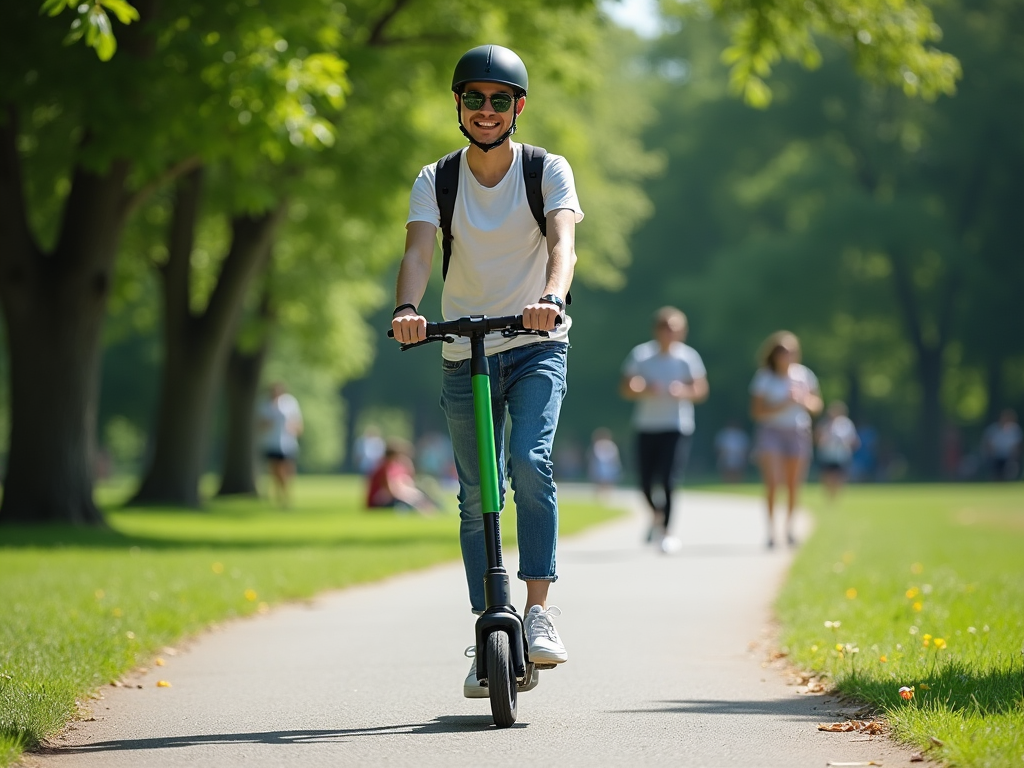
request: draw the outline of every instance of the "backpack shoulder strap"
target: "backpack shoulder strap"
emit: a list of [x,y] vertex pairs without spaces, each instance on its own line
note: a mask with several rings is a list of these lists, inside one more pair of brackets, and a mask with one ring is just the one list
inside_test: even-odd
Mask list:
[[452,222],[456,198],[458,191],[460,171],[460,156],[463,150],[461,149],[447,155],[439,160],[436,166],[435,179],[435,196],[440,212],[440,226],[442,234],[442,278],[446,278],[451,256],[452,230]]
[[544,201],[542,187],[544,159],[547,153],[545,149],[526,144],[522,144],[522,166],[528,201],[532,213],[541,231],[542,235],[546,236],[546,221],[544,213]]
[[[547,151],[543,148],[530,145],[523,143],[522,148],[522,157],[523,173],[530,209],[540,229],[542,235],[546,237],[546,218],[544,212],[544,201],[542,185],[544,161]],[[567,292],[566,305],[572,302],[571,292]]]

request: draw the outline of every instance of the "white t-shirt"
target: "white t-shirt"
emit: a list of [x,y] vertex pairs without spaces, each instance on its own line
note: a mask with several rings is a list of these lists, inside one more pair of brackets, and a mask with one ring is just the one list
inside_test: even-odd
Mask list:
[[[441,315],[446,321],[470,315],[504,316],[521,314],[524,307],[537,301],[544,292],[548,254],[546,238],[542,236],[529,207],[522,167],[522,144],[512,142],[513,160],[504,178],[494,187],[483,187],[468,167],[465,150],[460,156],[459,186],[452,220],[452,253],[442,295]],[[572,170],[564,157],[548,153],[544,159],[542,186],[545,214],[558,209],[574,210],[577,224],[584,216],[577,197]],[[422,221],[435,225],[440,239],[440,213],[435,194],[436,162],[422,169],[413,186],[407,223]],[[506,339],[497,334],[489,334],[484,342],[487,355],[539,341],[540,337],[528,335]],[[469,339],[457,338],[454,343],[443,345],[443,358],[450,360],[468,359],[471,355]],[[549,335],[552,340],[567,341],[571,320],[566,314],[563,324]]]
[[632,422],[638,432],[678,431],[687,436],[695,431],[694,405],[691,401],[677,399],[668,394],[668,387],[674,380],[689,384],[707,375],[704,365],[696,350],[680,342],[673,342],[667,353],[662,353],[656,339],[634,347],[623,364],[623,376],[641,376],[650,384],[656,385],[661,391],[658,395],[637,399]]
[[294,456],[298,450],[297,438],[295,433],[302,424],[302,417],[298,402],[291,394],[285,393],[274,399],[268,400],[260,407],[260,415],[265,423],[262,441],[262,446],[265,451],[279,452],[287,456]]
[[[816,376],[806,367],[800,364],[791,364],[787,375],[783,376],[765,368],[758,369],[750,386],[750,394],[761,396],[768,406],[778,406],[790,399],[790,387],[795,384],[810,393],[818,393],[818,382]],[[811,418],[806,409],[795,403],[791,402],[789,406],[760,420],[761,424],[786,428],[809,429],[811,425]]]
[[821,461],[844,464],[850,460],[858,438],[855,426],[847,416],[840,415],[830,419],[819,427],[820,431],[818,442],[818,456]]
[[1000,459],[1008,459],[1013,457],[1022,441],[1022,431],[1020,426],[1014,422],[1010,422],[1004,425],[998,422],[985,429],[983,440],[988,452],[992,457]]

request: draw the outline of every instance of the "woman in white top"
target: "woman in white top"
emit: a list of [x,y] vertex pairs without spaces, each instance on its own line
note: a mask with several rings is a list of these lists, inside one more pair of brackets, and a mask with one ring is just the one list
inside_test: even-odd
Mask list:
[[774,547],[774,511],[776,488],[784,482],[789,492],[786,523],[787,541],[791,546],[796,544],[791,525],[800,486],[805,477],[812,449],[812,416],[821,412],[823,404],[815,375],[800,363],[800,346],[797,337],[788,331],[780,331],[773,334],[763,343],[759,357],[761,364],[751,383],[751,415],[758,425],[755,450],[765,486],[767,499],[768,529],[767,547]]

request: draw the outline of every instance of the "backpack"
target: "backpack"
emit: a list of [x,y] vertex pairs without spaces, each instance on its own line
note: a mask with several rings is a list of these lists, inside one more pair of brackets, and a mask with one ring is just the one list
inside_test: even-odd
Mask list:
[[[442,278],[446,278],[451,257],[452,223],[460,175],[460,156],[463,150],[461,149],[447,155],[437,162],[435,176],[435,195],[440,212],[440,226],[442,233]],[[522,144],[522,169],[530,210],[542,234],[546,238],[546,224],[542,186],[544,159],[547,153],[545,149],[526,144]],[[567,295],[566,304],[571,303],[571,298]]]

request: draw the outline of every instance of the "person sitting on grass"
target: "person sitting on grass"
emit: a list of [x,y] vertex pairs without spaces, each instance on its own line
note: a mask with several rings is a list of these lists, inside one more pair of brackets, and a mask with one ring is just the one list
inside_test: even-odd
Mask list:
[[366,505],[368,509],[416,510],[422,513],[436,510],[436,504],[416,486],[414,475],[414,467],[411,457],[411,448],[401,441],[388,440],[384,454],[378,465],[368,476]]

